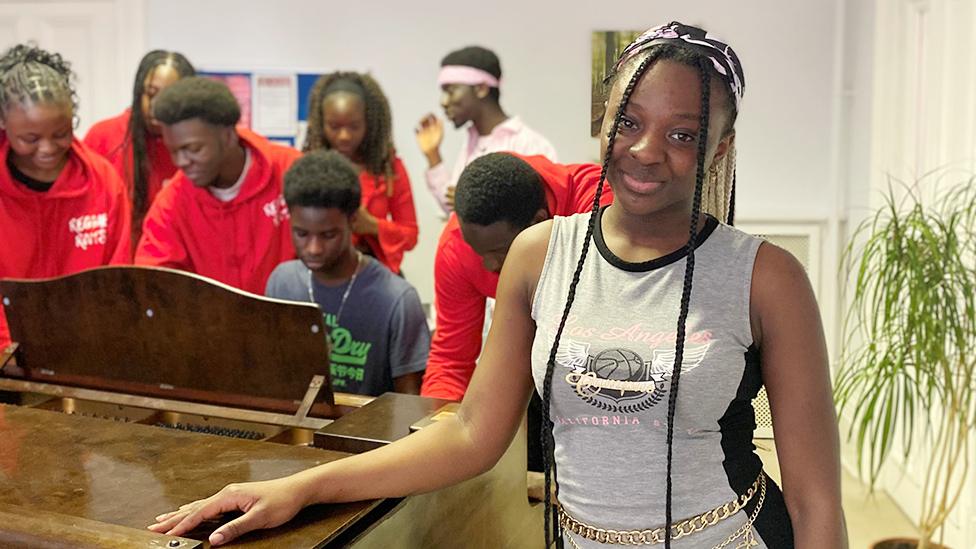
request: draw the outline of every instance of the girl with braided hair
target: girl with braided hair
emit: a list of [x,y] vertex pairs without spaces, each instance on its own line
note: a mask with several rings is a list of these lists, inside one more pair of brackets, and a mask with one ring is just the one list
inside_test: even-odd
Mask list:
[[113,166],[126,183],[132,203],[132,244],[137,243],[142,230],[142,221],[152,201],[161,188],[164,182],[176,173],[176,168],[162,139],[160,125],[152,116],[150,108],[153,98],[165,88],[185,77],[195,75],[195,68],[181,53],[162,50],[153,50],[144,55],[137,69],[133,86],[131,105],[120,115],[98,122],[90,128],[84,139],[84,143],[105,157]]
[[[210,541],[225,541],[251,529],[281,524],[307,503],[408,495],[432,490],[470,477],[490,468],[511,442],[533,388],[542,394],[546,484],[546,544],[588,549],[622,545],[692,548],[845,548],[846,536],[840,501],[839,445],[821,324],[813,292],[799,263],[785,251],[739,231],[703,212],[704,184],[712,167],[727,161],[745,78],[733,49],[699,28],[673,23],[648,30],[620,55],[608,99],[616,114],[604,120],[603,165],[592,212],[540,222],[522,232],[511,246],[499,284],[496,311],[487,346],[457,415],[388,446],[270,482],[229,486],[214,496],[161,516],[153,529],[179,535],[206,518],[236,509],[248,512],[214,531]],[[773,412],[784,491],[766,476],[751,443],[755,423],[751,400],[765,384]],[[604,179],[614,192],[612,205],[599,206]]]
[[354,223],[354,245],[363,252],[373,256],[395,273],[399,273],[404,253],[417,246],[418,228],[410,181],[402,162],[396,155],[392,139],[391,113],[388,101],[379,85],[370,75],[351,72],[337,72],[321,76],[310,93],[309,104],[308,130],[303,150],[334,149],[359,167],[363,201]]
[[[128,262],[130,250],[130,214],[128,198],[122,181],[109,163],[74,137],[76,95],[72,85],[73,74],[68,63],[57,54],[48,52],[31,44],[20,44],[6,51],[0,59],[0,277],[33,278],[55,277],[98,266]],[[0,304],[0,349],[5,348],[10,341],[5,315]]]

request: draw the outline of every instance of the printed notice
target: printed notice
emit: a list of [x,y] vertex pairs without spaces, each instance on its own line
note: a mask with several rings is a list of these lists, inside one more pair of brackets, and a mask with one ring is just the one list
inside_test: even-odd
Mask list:
[[254,76],[254,93],[253,100],[254,110],[252,127],[257,133],[268,136],[295,136],[297,132],[297,104],[298,100],[297,77],[293,74],[259,74]]

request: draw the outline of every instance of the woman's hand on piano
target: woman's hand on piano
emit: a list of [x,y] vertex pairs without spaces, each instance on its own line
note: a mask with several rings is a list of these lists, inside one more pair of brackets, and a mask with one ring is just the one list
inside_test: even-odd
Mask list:
[[250,531],[278,526],[293,518],[305,506],[305,500],[299,495],[303,493],[301,482],[291,476],[273,480],[229,485],[212,496],[183,505],[178,510],[157,516],[155,524],[148,526],[149,530],[170,535],[179,536],[194,529],[202,522],[216,519],[227,512],[242,512],[243,514],[220,527],[209,536],[209,542],[215,546],[224,544]]

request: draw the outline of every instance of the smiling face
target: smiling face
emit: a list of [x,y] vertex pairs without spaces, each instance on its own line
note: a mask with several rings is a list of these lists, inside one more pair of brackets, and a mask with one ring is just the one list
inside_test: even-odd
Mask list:
[[165,145],[169,151],[175,166],[181,170],[196,187],[205,188],[215,183],[219,177],[225,161],[235,143],[235,128],[210,124],[198,118],[192,118],[169,125],[162,125],[162,134]]
[[[609,164],[607,179],[614,192],[614,202],[632,215],[643,216],[668,211],[690,212],[695,188],[701,105],[699,69],[674,61],[663,59],[653,64],[636,85],[623,112]],[[733,138],[732,132],[723,135],[729,120],[726,91],[719,80],[711,78],[710,116],[705,162],[705,170],[718,157],[724,155]],[[624,90],[640,63],[636,58],[623,67],[612,89],[608,101],[611,106],[619,105]],[[615,118],[609,114],[604,120],[602,150],[606,150],[608,133]]]
[[71,146],[73,135],[72,109],[70,105],[64,105],[56,103],[34,103],[28,102],[24,104],[13,104],[2,114],[2,128],[6,131],[14,164],[27,175],[42,181],[55,181],[65,163]]

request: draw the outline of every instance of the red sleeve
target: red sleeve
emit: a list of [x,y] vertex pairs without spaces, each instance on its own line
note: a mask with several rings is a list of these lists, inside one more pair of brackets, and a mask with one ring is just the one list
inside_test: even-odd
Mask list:
[[107,129],[108,121],[101,121],[90,128],[82,141],[89,148],[103,156],[107,155],[109,151],[109,137]]
[[397,158],[394,162],[394,169],[393,194],[389,202],[390,219],[378,218],[378,241],[387,263],[394,272],[398,271],[405,252],[413,249],[416,245],[419,232],[416,217],[416,212],[409,177],[401,161]]
[[[526,162],[539,174],[549,191],[550,211],[552,215],[568,216],[577,213],[586,213],[591,211],[594,198],[600,178],[601,166],[596,164],[577,164],[569,165],[555,163],[543,155],[524,155],[509,152],[514,156]],[[612,193],[605,181],[600,202],[604,206],[612,203]]]
[[1,351],[7,348],[11,342],[11,339],[3,305],[0,302],[0,351]]
[[110,188],[114,197],[114,202],[109,214],[113,220],[109,225],[115,229],[107,237],[106,248],[109,255],[106,262],[111,265],[126,264],[132,263],[131,228],[132,217],[131,210],[131,205],[127,195],[126,187],[117,173],[110,166],[106,166],[104,173],[107,181],[111,182]]
[[144,219],[142,235],[135,252],[135,264],[141,265],[162,266],[180,269],[195,272],[187,251],[176,225],[176,193],[172,191],[179,182],[172,182],[159,193],[153,202]]
[[267,155],[273,158],[273,162],[280,168],[280,176],[283,177],[284,173],[289,169],[293,162],[302,156],[302,152],[292,147],[275,143],[269,142],[265,140],[269,147],[265,150]]
[[463,242],[459,231],[452,230],[450,222],[445,229],[446,238],[443,237],[435,259],[435,292],[436,324],[421,392],[421,396],[458,400],[462,398],[471,379],[477,358],[481,350],[486,298],[474,285],[473,278],[480,270],[480,259]]
[[82,141],[87,146],[97,153],[113,162],[118,150],[124,143],[129,120],[129,111],[127,108],[123,113],[117,116],[99,121],[90,128]]
[[[583,213],[591,211],[594,197],[600,180],[601,166],[596,164],[578,164],[566,166],[572,182],[574,208],[574,212]],[[600,201],[601,207],[611,204],[613,200],[613,194],[608,182],[604,181]]]

